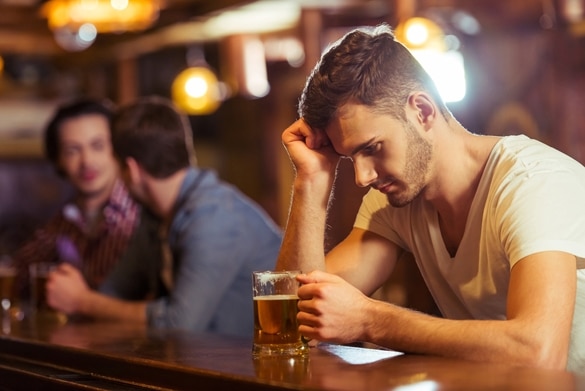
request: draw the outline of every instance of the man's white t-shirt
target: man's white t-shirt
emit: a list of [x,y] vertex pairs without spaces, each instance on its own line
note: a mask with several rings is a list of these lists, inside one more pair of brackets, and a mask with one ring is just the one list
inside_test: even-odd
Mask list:
[[444,317],[452,319],[506,319],[506,300],[511,268],[524,257],[541,251],[564,251],[577,256],[577,301],[574,314],[568,369],[585,371],[585,167],[566,155],[542,143],[523,136],[509,136],[501,139],[492,150],[472,204],[462,240],[455,256],[451,257],[444,244],[439,226],[438,214],[432,205],[419,197],[403,208],[392,208],[384,194],[372,189],[365,196],[353,226],[374,232],[392,241],[413,254],[423,277]]

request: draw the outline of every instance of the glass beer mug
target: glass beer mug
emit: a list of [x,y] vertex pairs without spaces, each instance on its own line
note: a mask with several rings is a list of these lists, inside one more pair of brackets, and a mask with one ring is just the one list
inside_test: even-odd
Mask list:
[[298,299],[297,291],[299,284],[295,277],[301,272],[297,271],[264,271],[260,272],[253,272],[254,329],[253,356],[302,356],[308,354],[308,346],[303,340],[298,330],[297,316],[298,308]]

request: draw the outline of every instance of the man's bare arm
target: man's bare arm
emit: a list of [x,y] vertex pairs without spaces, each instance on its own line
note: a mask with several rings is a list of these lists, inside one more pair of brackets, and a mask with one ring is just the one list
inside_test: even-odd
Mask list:
[[301,324],[300,331],[307,337],[325,341],[343,343],[354,341],[366,341],[397,350],[407,352],[461,358],[485,362],[503,362],[513,365],[565,369],[576,293],[575,257],[569,254],[557,252],[544,252],[529,256],[517,263],[512,270],[507,307],[507,320],[453,320],[438,318],[368,298],[338,277],[318,272],[301,278],[303,285],[299,290],[301,312],[298,317]]
[[146,324],[146,301],[127,301],[118,299],[104,295],[95,291],[88,291],[81,301],[78,313],[98,319],[111,320],[128,321]]
[[52,307],[67,314],[80,314],[94,318],[99,319],[130,321],[146,323],[146,301],[126,301],[107,296],[90,289],[78,269],[68,264],[61,264],[57,269],[50,274],[46,287],[48,304]]
[[346,238],[336,246],[325,256],[326,272],[338,275],[356,287],[366,295],[370,295],[388,280],[402,251],[396,244],[372,232],[354,227]]
[[301,119],[292,124],[283,132],[282,141],[290,157],[295,170],[295,175],[291,205],[280,254],[276,265],[276,269],[283,269],[308,271],[324,269],[324,241],[327,207],[335,176],[335,171],[340,157],[333,150],[326,135],[323,131],[313,130]]
[[[293,193],[289,215],[276,267],[277,269],[300,270],[305,272],[325,269],[325,257],[324,250],[327,202],[331,187],[325,178],[324,183],[311,183],[296,178]],[[321,186],[320,190],[314,189]]]

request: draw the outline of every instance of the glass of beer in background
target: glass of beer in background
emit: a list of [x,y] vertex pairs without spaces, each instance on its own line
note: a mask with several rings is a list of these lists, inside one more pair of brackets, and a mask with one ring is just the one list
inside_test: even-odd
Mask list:
[[2,308],[2,317],[10,314],[11,307],[13,306],[13,287],[17,272],[15,267],[12,263],[11,257],[4,256],[0,258],[0,304]]
[[30,299],[31,309],[33,313],[39,313],[52,312],[53,310],[49,306],[47,302],[46,291],[46,286],[49,274],[56,266],[54,263],[42,262],[40,263],[34,263],[29,265],[30,285]]
[[253,273],[254,330],[253,356],[302,356],[308,354],[308,346],[304,343],[298,330],[297,318],[298,306],[298,299],[297,291],[299,284],[295,277],[301,272],[297,271],[261,271]]
[[68,320],[67,315],[50,307],[47,300],[47,292],[46,287],[49,275],[57,267],[57,263],[45,262],[41,262],[39,263],[34,263],[29,265],[30,286],[30,315],[34,318],[45,322],[60,324],[65,324]]

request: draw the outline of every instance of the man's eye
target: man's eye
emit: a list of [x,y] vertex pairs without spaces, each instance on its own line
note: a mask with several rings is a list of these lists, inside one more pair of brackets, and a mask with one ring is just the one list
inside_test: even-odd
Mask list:
[[363,151],[365,155],[372,155],[378,151],[379,149],[380,143],[375,143],[366,147]]
[[102,142],[96,142],[92,144],[92,149],[96,151],[101,151],[105,149],[106,147],[106,143]]
[[73,147],[69,147],[67,148],[63,148],[62,151],[64,155],[70,156],[75,154],[76,152],[77,154],[78,149]]

